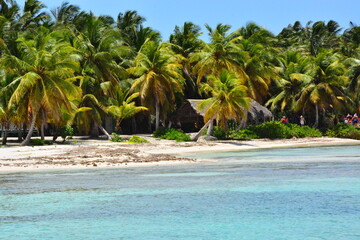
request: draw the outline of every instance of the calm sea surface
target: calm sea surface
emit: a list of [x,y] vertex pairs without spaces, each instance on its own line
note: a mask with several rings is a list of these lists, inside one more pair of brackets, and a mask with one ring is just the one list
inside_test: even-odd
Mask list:
[[90,170],[0,174],[0,239],[144,239],[148,240],[159,239],[217,240],[221,239],[232,240],[279,240],[283,239],[304,240],[351,240],[360,239],[360,145],[350,147],[327,147],[234,152],[198,155],[199,158],[213,158],[217,161],[176,166],[143,167],[120,169],[102,169]]

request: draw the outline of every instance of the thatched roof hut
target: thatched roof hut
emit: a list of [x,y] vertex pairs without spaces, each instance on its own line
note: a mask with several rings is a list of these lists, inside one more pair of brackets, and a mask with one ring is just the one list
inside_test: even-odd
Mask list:
[[[202,100],[200,99],[187,99],[176,112],[176,113],[173,117],[173,122],[180,122],[183,129],[186,131],[196,130],[199,127],[204,124],[203,120],[204,114],[205,116],[206,109],[199,111],[197,107]],[[253,123],[265,122],[272,119],[274,114],[255,100],[251,100],[249,109],[247,113],[247,120],[248,124]],[[195,129],[190,129],[193,127]]]

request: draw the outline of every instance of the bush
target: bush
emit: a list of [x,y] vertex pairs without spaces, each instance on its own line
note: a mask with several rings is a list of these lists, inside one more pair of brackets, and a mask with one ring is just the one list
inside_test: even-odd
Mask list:
[[66,136],[67,138],[69,135],[69,137],[73,136],[74,133],[74,129],[70,126],[64,126],[60,128],[60,134],[64,141],[66,140]]
[[187,134],[186,134],[180,130],[172,129],[166,129],[162,128],[161,130],[160,128],[154,132],[153,135],[155,137],[161,138],[162,139],[175,140],[178,142],[189,141],[191,140],[189,135]]
[[149,143],[149,141],[146,141],[148,140],[142,138],[138,136],[133,136],[126,142],[129,143]]
[[304,126],[302,127],[296,124],[287,124],[291,132],[292,137],[302,138],[307,137],[321,137],[322,135],[321,131],[315,128],[311,128],[307,126]]
[[236,131],[230,134],[230,138],[232,139],[241,140],[258,139],[259,137],[256,133],[248,129],[243,129]]
[[346,124],[340,123],[336,125],[331,129],[329,129],[326,133],[326,135],[330,137],[347,138],[355,139],[360,140],[360,130],[356,129],[353,125],[349,124]]
[[110,141],[115,142],[121,142],[122,141],[122,137],[115,133],[112,133],[112,138],[111,136]]
[[279,138],[279,139],[295,137],[301,138],[308,137],[321,137],[322,133],[317,129],[308,127],[308,126],[301,127],[295,124],[284,124],[280,122],[271,121],[273,122],[268,122],[258,125],[253,125],[246,128],[232,133],[230,137],[234,139],[249,139],[266,138],[275,139]]
[[219,126],[215,126],[213,130],[213,136],[220,140],[223,140],[228,138],[228,132],[223,128]]
[[166,134],[169,129],[164,127],[160,127],[153,132],[153,137],[160,138],[160,136],[162,136]]
[[31,145],[33,146],[37,146],[52,145],[53,143],[53,142],[48,140],[36,139],[31,139],[30,142]]
[[290,138],[292,137],[290,128],[287,125],[277,121],[271,121],[273,122],[268,122],[258,125],[249,126],[248,129],[252,131],[261,138],[277,139],[278,138]]

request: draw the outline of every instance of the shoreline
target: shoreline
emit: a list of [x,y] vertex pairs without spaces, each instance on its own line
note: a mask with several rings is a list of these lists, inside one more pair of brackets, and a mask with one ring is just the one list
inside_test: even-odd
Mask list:
[[300,148],[330,146],[341,146],[360,145],[360,140],[347,139],[323,137],[318,138],[280,139],[276,140],[262,139],[238,141],[237,140],[206,142],[205,143],[191,142],[184,142],[178,143],[174,141],[166,140],[162,140],[150,137],[145,137],[151,143],[137,144],[119,143],[101,140],[88,140],[76,141],[78,144],[58,144],[52,145],[31,147],[9,146],[0,148],[0,174],[4,174],[22,172],[43,171],[74,170],[137,167],[151,167],[195,163],[200,163],[208,160],[193,159],[184,157],[203,153],[235,151],[244,151],[285,148]]

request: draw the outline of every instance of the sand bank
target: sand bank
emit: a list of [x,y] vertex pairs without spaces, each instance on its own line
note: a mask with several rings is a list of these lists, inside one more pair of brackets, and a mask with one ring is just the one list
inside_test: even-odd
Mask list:
[[101,140],[79,140],[67,145],[60,144],[56,145],[31,147],[9,146],[0,148],[0,173],[39,170],[64,169],[98,168],[113,167],[146,166],[153,166],[167,164],[184,164],[198,162],[194,159],[185,158],[184,156],[198,153],[224,151],[236,151],[257,149],[278,148],[318,146],[343,145],[360,145],[360,141],[356,140],[323,137],[319,138],[288,139],[274,140],[265,139],[242,141],[221,141],[201,143],[193,142],[188,142],[178,143],[173,141],[156,139],[149,137],[143,137],[148,139],[150,143],[139,144],[117,143]]

